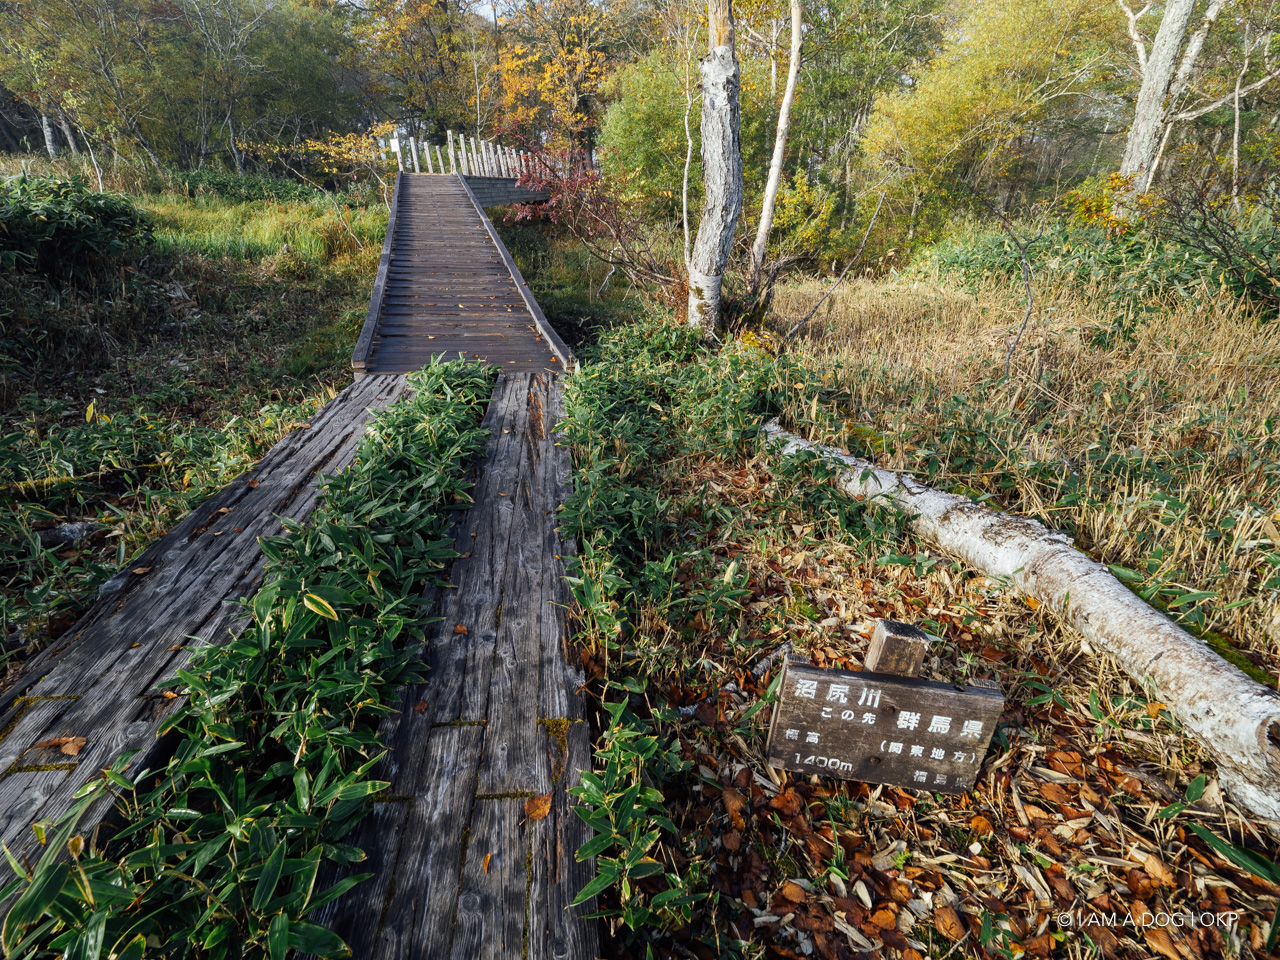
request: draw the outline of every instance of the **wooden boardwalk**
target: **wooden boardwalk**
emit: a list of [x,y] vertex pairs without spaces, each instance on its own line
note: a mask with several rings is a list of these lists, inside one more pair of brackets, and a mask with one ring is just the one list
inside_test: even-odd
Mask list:
[[[56,818],[71,806],[75,792],[124,751],[141,750],[132,767],[142,769],[158,759],[157,726],[179,700],[164,697],[165,684],[201,644],[220,643],[245,626],[233,601],[261,587],[263,560],[257,538],[280,533],[280,516],[303,520],[312,511],[320,473],[335,473],[351,462],[370,412],[393,402],[406,390],[403,376],[377,376],[354,383],[315,416],[306,429],[295,430],[273,447],[259,464],[204,503],[103,586],[97,603],[70,631],[26,665],[22,675],[0,698],[0,842],[16,853],[30,851],[36,844],[30,825],[36,820]],[[75,757],[35,744],[66,736],[87,738]],[[89,826],[108,811],[104,808],[86,819]]]
[[404,373],[419,368],[433,356],[463,357],[500,366],[507,372],[565,371],[572,356],[544,316],[463,176],[400,173],[397,178],[389,225],[369,310],[352,359],[357,376],[372,373]]
[[[557,507],[568,489],[570,466],[566,449],[555,445],[554,428],[560,404],[559,378],[543,374],[501,376],[487,415],[492,440],[474,492],[474,503],[457,528],[451,584],[436,607],[443,619],[431,633],[427,657],[431,669],[425,682],[407,692],[404,709],[384,723],[383,736],[391,751],[375,776],[391,782],[388,793],[350,841],[366,851],[369,859],[354,868],[376,874],[321,917],[349,941],[355,957],[381,960],[515,958],[595,958],[598,944],[595,923],[583,920],[588,908],[566,909],[594,873],[593,865],[576,863],[573,853],[591,835],[571,809],[567,791],[591,762],[589,731],[578,692],[584,677],[566,659],[564,552],[555,528]],[[526,816],[526,801],[551,795],[550,815],[537,821]]]
[[[200,644],[219,644],[246,626],[234,602],[262,586],[263,560],[257,538],[280,532],[280,517],[304,520],[313,510],[320,475],[349,465],[370,414],[405,394],[405,375],[439,353],[495,364],[502,369],[484,421],[491,434],[487,453],[477,472],[472,506],[457,522],[450,588],[427,595],[440,620],[422,649],[429,669],[424,683],[404,691],[401,709],[385,721],[382,732],[389,751],[376,775],[391,782],[353,838],[369,855],[358,869],[376,874],[317,917],[343,934],[357,958],[477,958],[592,960],[600,948],[591,905],[568,906],[594,874],[594,862],[577,863],[573,854],[589,837],[566,792],[591,765],[590,736],[566,632],[564,562],[573,545],[561,543],[554,523],[571,481],[568,455],[553,433],[562,402],[561,375],[573,358],[551,329],[462,177],[400,174],[370,312],[353,360],[358,378],[307,425],[283,438],[259,464],[200,506],[105,586],[98,601],[72,630],[33,660],[0,698],[0,839],[15,855],[35,858],[34,822],[65,813],[76,791],[127,750],[140,750],[131,769],[158,766],[168,746],[155,737],[160,723],[181,701],[171,680]],[[81,736],[87,741],[75,757],[36,743]],[[109,813],[105,804],[81,820],[87,834]],[[527,801],[550,801],[546,817],[527,816]]]

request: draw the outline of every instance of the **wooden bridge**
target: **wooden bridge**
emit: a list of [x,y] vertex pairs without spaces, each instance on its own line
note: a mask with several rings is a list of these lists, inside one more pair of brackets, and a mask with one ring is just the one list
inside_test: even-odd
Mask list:
[[[165,759],[156,729],[177,704],[170,681],[201,644],[216,644],[245,628],[234,602],[260,588],[264,563],[257,538],[280,532],[280,516],[303,520],[312,512],[320,476],[348,466],[369,416],[407,391],[405,375],[439,353],[501,366],[484,423],[491,437],[473,492],[474,503],[457,523],[451,586],[429,597],[442,621],[431,630],[422,655],[430,667],[425,683],[404,691],[401,710],[383,723],[388,755],[375,775],[392,783],[354,838],[369,858],[358,867],[376,874],[317,917],[343,934],[357,958],[595,958],[599,937],[588,906],[568,907],[594,873],[594,864],[575,862],[574,852],[588,837],[565,792],[591,764],[590,737],[579,690],[584,680],[569,653],[564,614],[568,599],[562,559],[573,551],[555,529],[556,512],[570,487],[569,453],[555,442],[563,372],[574,360],[544,317],[465,179],[457,174],[400,174],[370,310],[352,361],[358,378],[306,425],[283,439],[255,466],[193,512],[103,587],[99,600],[74,628],[34,659],[0,697],[0,841],[20,857],[36,851],[32,823],[64,814],[78,789],[125,751],[140,750],[131,769],[153,768]],[[525,816],[526,800],[551,794],[550,814],[540,820]],[[46,744],[63,737],[86,738],[75,757]],[[86,833],[110,811],[91,811]]]

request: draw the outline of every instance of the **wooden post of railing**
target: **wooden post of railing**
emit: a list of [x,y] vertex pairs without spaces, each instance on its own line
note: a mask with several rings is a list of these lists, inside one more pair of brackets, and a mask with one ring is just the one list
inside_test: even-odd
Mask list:
[[403,172],[405,168],[403,158],[401,146],[398,137],[392,137],[390,143],[391,149],[395,154],[399,171]]
[[453,134],[452,130],[447,130],[448,151],[450,162],[450,172],[456,174],[457,170]]
[[478,156],[477,139],[475,136],[470,136],[470,142],[471,158],[473,162],[473,170],[472,175],[477,176],[481,175],[480,170],[475,162]]
[[430,175],[434,173],[431,155],[431,145],[424,141],[423,141],[422,146],[426,161],[427,171]]
[[462,154],[464,165],[464,174],[467,176],[476,176],[474,146],[468,148],[467,138],[464,134],[461,138],[462,148]]
[[410,137],[409,143],[410,147],[413,170],[416,173],[421,173],[420,168],[416,137]]
[[445,174],[445,167],[440,146],[436,144],[435,150],[439,169],[441,174]]
[[491,141],[483,141],[483,147],[485,158],[485,164],[487,175],[491,177],[497,177],[494,161],[494,148]]

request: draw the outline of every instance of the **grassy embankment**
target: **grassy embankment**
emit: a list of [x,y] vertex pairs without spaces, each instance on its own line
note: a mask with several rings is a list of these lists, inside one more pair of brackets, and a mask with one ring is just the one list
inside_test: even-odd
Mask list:
[[[15,272],[0,280],[0,471],[0,529],[5,546],[0,562],[1,672],[70,627],[104,580],[197,503],[246,468],[347,382],[349,351],[365,311],[387,213],[377,198],[344,198],[341,207],[284,181],[254,180],[243,186],[211,179],[212,187],[124,167],[108,174],[107,188],[122,191],[151,220],[153,240],[134,244],[120,261],[88,278]],[[97,525],[96,531],[79,542],[48,545],[51,528],[83,520]],[[93,170],[27,162],[33,175],[78,174],[93,182]]]
[[[1170,956],[1261,956],[1278,888],[1231,863],[1190,829],[1195,823],[1273,859],[1277,850],[1223,798],[1211,761],[1155,697],[1022,598],[921,545],[887,513],[836,497],[804,469],[761,455],[753,432],[776,414],[792,428],[1071,531],[1082,545],[1264,682],[1275,683],[1275,545],[1275,337],[1249,308],[1212,292],[1111,297],[1117,285],[1046,273],[1036,283],[1042,305],[1003,381],[1004,346],[1023,313],[1006,276],[983,278],[948,268],[978,245],[971,238],[911,277],[852,285],[782,359],[748,342],[709,352],[666,321],[608,331],[570,388],[567,435],[574,445],[578,487],[565,519],[580,545],[578,597],[584,662],[601,702],[598,778],[581,792],[595,826],[612,951],[619,956],[846,956],[879,943],[909,956],[1090,956],[1096,944]],[[820,664],[859,668],[874,616],[916,621],[938,637],[926,670],[933,679],[998,678],[1009,700],[980,784],[964,798],[769,773],[762,762],[768,711],[760,708],[777,667],[752,671],[784,643]],[[1068,929],[1056,917],[1141,911],[1239,911],[1234,928]],[[826,287],[798,282],[780,291],[773,326],[784,331]]]

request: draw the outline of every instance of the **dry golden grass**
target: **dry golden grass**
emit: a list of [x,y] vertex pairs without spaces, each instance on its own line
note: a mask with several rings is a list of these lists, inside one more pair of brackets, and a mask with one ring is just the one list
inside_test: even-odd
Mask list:
[[[1102,561],[1142,573],[1141,586],[1199,626],[1225,635],[1251,658],[1254,675],[1276,674],[1280,663],[1280,409],[1280,333],[1239,302],[1211,296],[1120,312],[1094,291],[1045,280],[1037,284],[1035,311],[1014,357],[1010,379],[1002,379],[1006,348],[1022,319],[1024,303],[1018,291],[994,283],[969,291],[933,273],[907,279],[849,283],[826,303],[791,349],[830,372],[846,392],[845,431],[822,439],[875,455],[884,464],[930,476],[933,484],[992,494],[1001,506],[1067,530]],[[783,287],[776,296],[773,324],[782,330],[807,313],[826,286],[809,281]],[[1133,329],[1129,337],[1110,335],[1117,325]],[[1202,591],[1213,596],[1177,601]]]

